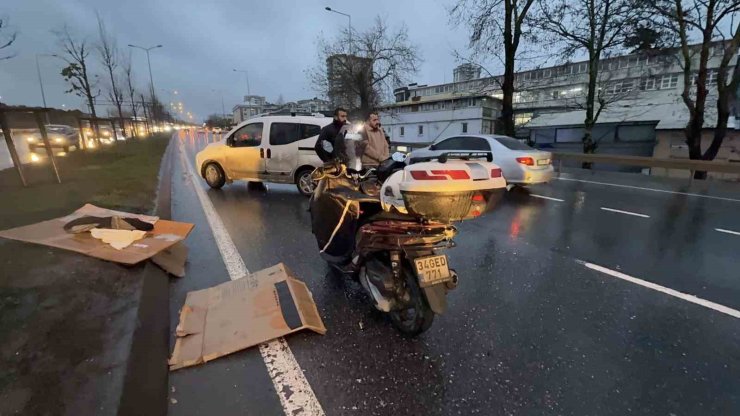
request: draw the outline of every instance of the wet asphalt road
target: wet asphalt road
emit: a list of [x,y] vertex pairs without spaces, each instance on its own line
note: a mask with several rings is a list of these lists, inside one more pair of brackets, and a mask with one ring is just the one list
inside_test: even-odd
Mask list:
[[[268,190],[251,190],[241,182],[207,193],[249,269],[255,271],[284,261],[310,288],[329,332],[325,336],[304,332],[286,338],[326,414],[386,415],[391,414],[430,415],[470,414],[677,415],[740,414],[740,319],[587,268],[578,261],[589,262],[736,309],[740,309],[740,235],[718,232],[715,228],[740,231],[740,187],[726,186],[710,194],[738,201],[705,198],[557,179],[545,186],[509,193],[494,213],[459,226],[458,247],[446,252],[461,278],[459,288],[448,295],[449,313],[436,318],[431,329],[415,340],[401,337],[382,314],[375,311],[356,284],[330,276],[311,234],[307,200],[289,185],[269,185]],[[278,415],[284,413],[258,350],[254,348],[203,365],[170,373],[170,412],[174,415],[219,414]],[[173,177],[173,218],[198,224],[187,242],[191,249],[186,277],[171,284],[171,311],[173,332],[186,291],[208,287],[229,279],[198,201],[178,162]],[[598,174],[594,177],[612,183],[679,190],[687,183]],[[203,136],[185,140],[189,158],[206,143]],[[649,217],[624,214],[601,208],[627,211]],[[562,200],[535,198],[529,193]]]

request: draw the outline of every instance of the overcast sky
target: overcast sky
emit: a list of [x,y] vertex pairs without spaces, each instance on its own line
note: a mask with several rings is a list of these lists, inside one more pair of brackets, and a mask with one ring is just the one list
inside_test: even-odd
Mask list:
[[[8,17],[13,28],[18,31],[18,39],[11,49],[18,56],[0,63],[0,101],[10,104],[42,105],[34,58],[35,54],[54,53],[59,51],[53,31],[66,23],[78,34],[87,36],[94,42],[97,38],[95,10],[99,11],[124,52],[128,53],[127,43],[147,46],[162,44],[163,48],[150,52],[155,86],[163,100],[169,100],[173,90],[177,90],[185,107],[200,119],[221,110],[220,89],[223,93],[227,114],[246,92],[244,75],[231,71],[236,68],[249,70],[251,93],[265,96],[274,102],[281,93],[287,102],[316,96],[303,71],[316,64],[316,41],[319,36],[333,37],[347,21],[345,17],[323,10],[326,5],[351,15],[354,30],[362,30],[371,25],[375,15],[383,15],[391,27],[396,28],[405,21],[411,38],[419,47],[424,61],[415,80],[421,83],[440,83],[451,80],[456,62],[451,51],[466,47],[466,30],[449,27],[446,9],[453,0],[384,0],[362,1],[312,0],[291,1],[213,0],[1,0],[0,15]],[[80,98],[64,93],[66,86],[60,75],[61,62],[52,57],[40,57],[40,63],[48,104],[53,107],[84,108]],[[138,87],[142,90],[149,85],[145,52],[133,49],[132,54]],[[96,56],[96,71],[102,75]]]

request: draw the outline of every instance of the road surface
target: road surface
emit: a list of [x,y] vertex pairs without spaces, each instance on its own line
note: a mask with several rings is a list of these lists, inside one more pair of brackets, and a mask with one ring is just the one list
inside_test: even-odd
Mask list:
[[[324,336],[306,332],[287,337],[288,354],[298,367],[265,358],[257,347],[170,374],[170,412],[174,415],[230,414],[278,415],[282,414],[375,415],[643,414],[680,415],[740,414],[740,271],[740,185],[730,185],[699,194],[684,188],[685,183],[638,176],[604,175],[564,177],[544,186],[509,193],[492,214],[459,225],[458,247],[446,252],[460,276],[460,286],[448,295],[448,313],[436,318],[431,330],[414,340],[401,337],[382,314],[374,310],[357,284],[332,277],[320,257],[311,230],[307,202],[291,185],[269,185],[267,190],[251,190],[242,182],[214,191],[201,178],[191,182],[190,167],[177,162],[173,178],[173,219],[197,223],[188,241],[190,252],[186,277],[171,284],[171,326],[174,330],[187,291],[204,288],[229,280],[229,271],[219,249],[225,238],[237,248],[239,260],[252,272],[284,261],[310,288],[329,333]],[[199,134],[180,140],[185,162],[193,165],[193,154],[212,138]],[[207,215],[223,223],[222,231],[213,233]],[[194,186],[202,188],[204,201],[200,200]]]

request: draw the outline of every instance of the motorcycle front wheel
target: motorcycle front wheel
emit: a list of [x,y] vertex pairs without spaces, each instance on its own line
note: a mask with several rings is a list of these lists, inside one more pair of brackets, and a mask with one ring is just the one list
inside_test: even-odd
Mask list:
[[410,300],[406,308],[389,312],[391,320],[396,329],[405,335],[410,336],[416,336],[424,332],[432,325],[434,318],[434,313],[431,309],[418,283],[418,279],[412,269],[407,265],[403,270],[406,285],[410,296]]

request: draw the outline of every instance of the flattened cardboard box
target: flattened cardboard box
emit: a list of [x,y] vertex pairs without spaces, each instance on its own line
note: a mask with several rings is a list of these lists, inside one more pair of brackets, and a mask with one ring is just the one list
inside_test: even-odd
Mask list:
[[[7,230],[0,231],[0,237],[65,249],[101,259],[124,264],[135,264],[147,259],[171,247],[186,238],[193,228],[193,224],[165,220],[161,220],[156,217],[128,213],[101,208],[90,204],[86,205],[67,216]],[[154,229],[144,238],[121,250],[117,250],[86,233],[74,234],[68,233],[62,228],[66,223],[82,216],[97,216],[102,217],[114,215],[128,217],[134,217],[154,224]]]
[[170,371],[203,363],[303,329],[310,329],[322,335],[327,333],[311,294],[306,285],[295,277],[285,265],[281,263],[247,276],[206,289],[189,292],[180,313],[180,321],[176,330],[177,337],[172,356],[169,361]]

